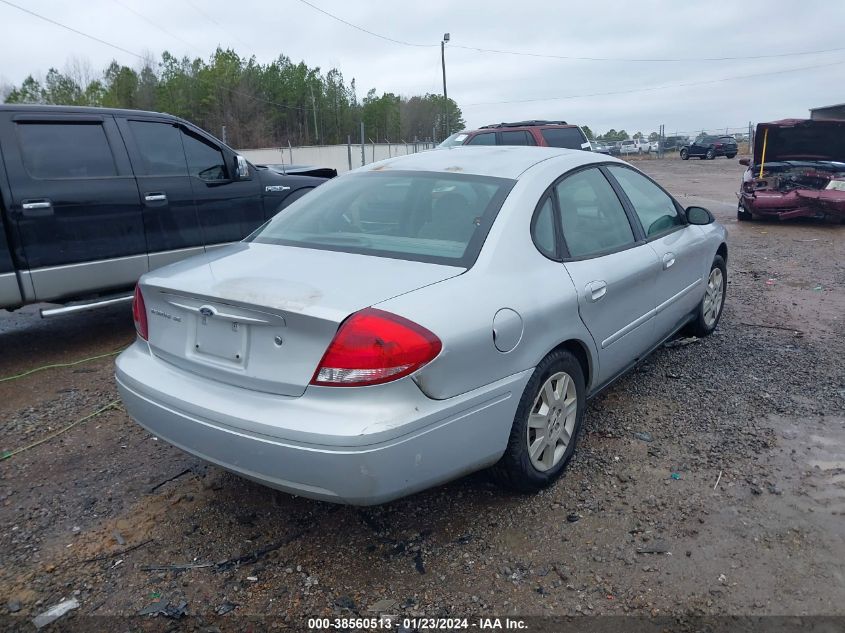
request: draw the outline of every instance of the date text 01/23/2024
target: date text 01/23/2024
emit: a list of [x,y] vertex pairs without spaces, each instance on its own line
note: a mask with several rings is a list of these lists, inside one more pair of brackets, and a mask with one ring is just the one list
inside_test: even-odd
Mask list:
[[472,620],[468,618],[414,618],[368,617],[354,618],[308,618],[308,630],[372,631],[393,629],[407,631],[438,630],[442,631],[473,630],[526,630],[527,626],[523,620],[511,618],[483,617]]

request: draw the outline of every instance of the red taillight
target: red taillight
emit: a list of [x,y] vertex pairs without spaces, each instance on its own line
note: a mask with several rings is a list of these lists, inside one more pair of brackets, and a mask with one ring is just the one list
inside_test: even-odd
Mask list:
[[373,308],[368,308],[352,315],[342,324],[320,363],[311,381],[313,385],[336,386],[354,386],[373,385],[392,381],[412,373],[436,357],[442,349],[442,343],[433,333],[419,325],[397,315]]
[[138,285],[136,285],[132,306],[133,318],[136,330],[139,336],[144,340],[148,340],[148,324],[146,311],[143,296]]

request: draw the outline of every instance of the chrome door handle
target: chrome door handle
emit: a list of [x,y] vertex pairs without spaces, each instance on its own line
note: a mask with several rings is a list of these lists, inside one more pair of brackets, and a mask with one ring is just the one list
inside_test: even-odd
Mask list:
[[665,270],[671,267],[675,262],[675,257],[674,253],[668,252],[664,254],[662,259],[663,265],[663,269]]
[[146,193],[144,198],[146,202],[167,202],[167,197],[165,193]]
[[596,302],[605,296],[607,292],[607,284],[603,281],[592,281],[586,287],[588,297],[591,302]]
[[27,217],[39,217],[48,216],[53,214],[53,207],[51,201],[46,199],[42,199],[38,200],[33,200],[23,201],[21,206],[23,215]]

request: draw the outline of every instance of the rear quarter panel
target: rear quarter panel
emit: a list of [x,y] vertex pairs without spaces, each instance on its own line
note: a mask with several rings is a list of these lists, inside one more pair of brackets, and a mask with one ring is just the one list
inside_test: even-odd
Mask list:
[[[475,265],[462,275],[417,290],[381,303],[377,307],[399,314],[416,322],[434,332],[443,342],[443,350],[439,356],[414,376],[422,390],[431,398],[444,399],[466,392],[535,366],[560,343],[570,340],[580,341],[593,367],[591,375],[597,374],[595,345],[579,316],[577,297],[572,281],[561,263],[547,259],[534,246],[530,233],[530,223],[536,204],[553,178],[566,170],[565,163],[553,158],[537,177],[520,180],[504,203]],[[521,339],[514,349],[503,354],[494,345],[493,318],[501,308],[510,308],[521,316],[523,328]]]

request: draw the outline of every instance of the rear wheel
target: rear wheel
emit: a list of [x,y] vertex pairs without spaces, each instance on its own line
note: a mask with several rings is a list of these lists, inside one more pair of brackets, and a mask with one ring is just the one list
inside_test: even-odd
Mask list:
[[688,150],[686,149],[681,149],[680,152],[680,158],[683,160],[688,160],[689,158]]
[[726,293],[727,277],[726,264],[721,255],[716,255],[712,264],[705,289],[705,293],[698,310],[697,316],[687,329],[690,334],[699,337],[709,336],[715,329],[722,314]]
[[731,159],[735,158],[736,154],[726,154],[726,158]]
[[516,413],[506,451],[498,463],[491,471],[495,479],[505,486],[521,492],[535,492],[553,483],[561,474],[574,451],[585,408],[585,386],[584,373],[578,360],[567,350],[556,350],[547,356],[536,368],[523,393]]

